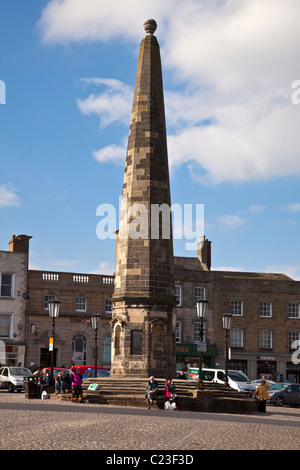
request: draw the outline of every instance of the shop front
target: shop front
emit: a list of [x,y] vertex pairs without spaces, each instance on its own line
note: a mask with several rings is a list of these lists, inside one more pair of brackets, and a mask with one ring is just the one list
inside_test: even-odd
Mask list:
[[[184,371],[188,371],[190,367],[199,367],[199,353],[197,348],[197,344],[193,343],[176,343],[176,367],[177,371],[183,370]],[[203,367],[211,368],[215,366],[216,346],[215,344],[207,344],[206,352],[202,352],[202,363]]]
[[6,342],[0,340],[0,364],[2,365],[13,366],[24,365],[25,345],[4,343]]

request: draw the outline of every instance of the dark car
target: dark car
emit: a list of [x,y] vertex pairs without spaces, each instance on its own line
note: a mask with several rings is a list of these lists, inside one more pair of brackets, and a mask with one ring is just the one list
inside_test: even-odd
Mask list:
[[270,398],[276,393],[284,389],[289,384],[285,383],[274,383],[270,385],[268,389],[268,394]]
[[281,390],[275,393],[274,394],[270,399],[270,404],[272,404],[275,406],[281,406],[286,405],[295,406],[300,405],[300,384],[286,384],[284,388]]

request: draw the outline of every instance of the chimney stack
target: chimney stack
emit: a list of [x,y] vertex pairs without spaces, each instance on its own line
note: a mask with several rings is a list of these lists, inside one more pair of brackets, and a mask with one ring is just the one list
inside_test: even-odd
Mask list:
[[29,240],[33,237],[25,235],[21,235],[15,236],[17,235],[12,235],[12,238],[9,243],[9,252],[22,253],[29,254]]
[[210,271],[211,267],[211,241],[209,241],[205,238],[205,234],[204,236],[199,237],[199,241],[197,247],[197,256],[201,264],[201,266],[202,270],[206,271]]

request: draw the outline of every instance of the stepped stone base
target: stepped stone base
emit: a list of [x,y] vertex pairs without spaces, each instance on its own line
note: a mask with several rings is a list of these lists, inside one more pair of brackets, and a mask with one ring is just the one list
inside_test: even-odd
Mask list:
[[[177,399],[177,404],[179,411],[209,412],[216,413],[250,414],[256,412],[258,408],[257,401],[228,387],[218,384],[204,383],[204,390],[196,390],[196,381],[175,380]],[[149,379],[135,378],[113,378],[84,379],[83,384],[83,395],[85,403],[104,404],[119,406],[142,408],[146,408],[145,387]],[[164,387],[165,379],[156,379],[159,385],[159,390],[151,408],[156,409],[164,409],[164,405],[166,400],[164,396]],[[66,395],[57,395],[57,398],[64,400],[71,400],[71,394]],[[97,384],[99,388],[96,390],[88,390],[89,384]]]

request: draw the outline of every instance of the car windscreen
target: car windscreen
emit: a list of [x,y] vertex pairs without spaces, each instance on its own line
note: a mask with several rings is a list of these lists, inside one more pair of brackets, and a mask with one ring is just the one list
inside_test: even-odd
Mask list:
[[31,375],[31,373],[28,369],[24,368],[13,367],[11,368],[10,369],[10,374],[13,376],[26,376]]
[[234,371],[229,371],[228,374],[231,379],[236,382],[248,382],[250,381],[248,377],[244,374],[242,372]]
[[271,386],[270,384],[269,390],[281,390],[287,388],[288,384],[272,384]]

